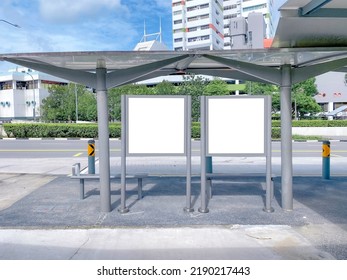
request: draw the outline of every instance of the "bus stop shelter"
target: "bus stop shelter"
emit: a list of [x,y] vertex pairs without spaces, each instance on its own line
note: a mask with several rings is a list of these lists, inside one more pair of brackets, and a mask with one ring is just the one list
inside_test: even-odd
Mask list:
[[197,50],[176,52],[172,51],[151,51],[147,52],[135,51],[64,52],[5,54],[0,55],[0,60],[11,62],[94,88],[97,93],[98,129],[100,145],[99,154],[101,210],[107,212],[111,211],[110,168],[109,135],[108,120],[107,89],[156,77],[186,73],[203,74],[241,80],[255,81],[274,84],[280,86],[281,108],[281,181],[282,209],[287,210],[293,210],[293,198],[292,131],[292,112],[291,85],[330,71],[345,71],[347,64],[347,4],[345,0],[289,0],[280,9],[282,15],[271,49],[225,50],[213,51]]

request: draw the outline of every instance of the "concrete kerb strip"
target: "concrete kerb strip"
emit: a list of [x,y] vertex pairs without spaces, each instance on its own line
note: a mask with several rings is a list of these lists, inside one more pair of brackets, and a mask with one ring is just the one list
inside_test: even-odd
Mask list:
[[308,241],[288,226],[236,226],[175,227],[161,228],[123,228],[93,229],[61,229],[49,230],[37,229],[33,230],[11,229],[0,229],[2,242],[1,246],[0,259],[59,259],[66,260],[70,259],[89,260],[101,259],[136,260],[177,260],[181,259],[188,260],[194,259],[217,260],[278,260],[282,259],[291,260],[324,260],[335,259],[331,255],[312,247]]

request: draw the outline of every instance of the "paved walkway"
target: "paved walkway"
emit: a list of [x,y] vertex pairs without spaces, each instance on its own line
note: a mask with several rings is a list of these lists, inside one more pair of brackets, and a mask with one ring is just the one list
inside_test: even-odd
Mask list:
[[210,213],[204,214],[197,211],[200,204],[200,185],[198,180],[193,180],[192,188],[194,212],[186,213],[182,210],[185,205],[185,178],[158,179],[144,180],[144,198],[138,201],[134,181],[129,184],[127,202],[131,212],[122,215],[117,210],[120,203],[119,181],[112,182],[112,210],[109,214],[100,212],[100,199],[97,181],[86,183],[87,199],[79,200],[78,182],[60,174],[34,174],[0,173],[0,259],[347,259],[347,210],[346,206],[347,188],[346,177],[337,176],[328,181],[316,176],[294,176],[294,211],[283,211],[280,205],[280,177],[275,178],[275,198],[273,202],[275,213],[265,213],[262,209],[264,205],[264,192],[259,180],[240,178],[230,181],[215,181],[213,189],[213,197],[209,204]]
[[[294,163],[294,211],[284,211],[281,207],[281,177],[275,177],[275,197],[272,205],[276,211],[272,213],[265,213],[262,209],[264,205],[264,191],[260,180],[237,178],[232,181],[215,181],[213,185],[213,196],[208,205],[210,212],[205,215],[197,211],[200,206],[200,182],[196,177],[192,183],[192,197],[194,212],[188,213],[183,211],[185,204],[185,178],[144,179],[143,200],[137,200],[136,181],[130,181],[127,193],[127,206],[131,209],[128,214],[120,214],[117,210],[120,204],[120,181],[111,181],[112,209],[111,213],[101,213],[100,208],[100,195],[97,181],[86,183],[86,199],[80,201],[78,181],[68,178],[72,165],[77,159],[63,159],[55,161],[41,159],[31,161],[27,168],[23,169],[23,161],[1,161],[0,169],[0,259],[176,259],[343,259],[347,259],[347,209],[346,205],[347,189],[346,177],[342,176],[346,162],[341,162],[332,167],[332,180],[324,180],[319,177],[320,159],[295,159]],[[129,162],[129,169],[142,172],[144,168],[153,173],[182,173],[185,169],[182,159],[156,159],[132,158]],[[218,172],[232,169],[234,172],[257,171],[264,170],[264,160],[256,158],[226,159],[216,160],[214,167]],[[119,164],[118,159],[111,158],[112,172],[118,172]],[[272,161],[274,173],[278,172],[279,164],[276,158]],[[193,173],[198,171],[196,163],[197,159],[193,159]]]

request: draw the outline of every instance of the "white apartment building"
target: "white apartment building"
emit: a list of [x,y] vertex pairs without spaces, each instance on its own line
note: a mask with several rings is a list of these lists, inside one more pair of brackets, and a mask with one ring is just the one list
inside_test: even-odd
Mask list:
[[173,46],[176,51],[182,50],[199,49],[219,50],[224,48],[223,13],[223,0],[172,0],[172,10],[173,32]]
[[40,108],[43,99],[49,95],[48,89],[50,85],[55,84],[62,85],[67,83],[67,81],[56,77],[38,72],[27,68],[17,67],[17,68],[6,73],[0,74],[0,120],[25,119],[30,120],[35,119],[40,117]]

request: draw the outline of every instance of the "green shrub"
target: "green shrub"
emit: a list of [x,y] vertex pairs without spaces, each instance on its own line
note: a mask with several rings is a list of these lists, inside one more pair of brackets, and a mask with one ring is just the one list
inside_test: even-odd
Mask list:
[[195,139],[199,139],[200,137],[200,122],[193,122],[191,126],[191,138]]
[[[94,124],[56,123],[5,123],[3,126],[4,130],[8,137],[23,138],[98,138],[98,129],[97,124],[93,123]],[[293,121],[293,127],[347,127],[347,120],[335,120],[331,121],[325,120],[300,120],[298,121]],[[109,128],[109,138],[121,138],[121,123],[110,123]],[[276,120],[272,120],[272,139],[280,139],[280,121]],[[200,139],[200,122],[192,122],[191,129],[191,137],[195,139]]]
[[[292,122],[292,126],[295,127],[347,127],[347,120],[293,120]],[[281,124],[280,120],[273,120],[272,122],[272,126],[275,127],[279,127],[282,125]]]
[[281,131],[280,127],[272,127],[272,131],[271,135],[272,139],[280,139],[281,137]]
[[[44,123],[26,124],[4,124],[4,129],[8,137],[23,138],[98,138],[98,129],[97,124],[55,124],[57,123],[51,124]],[[116,138],[120,137],[121,133],[121,125],[117,123],[113,124],[113,123],[109,125],[110,138]]]

